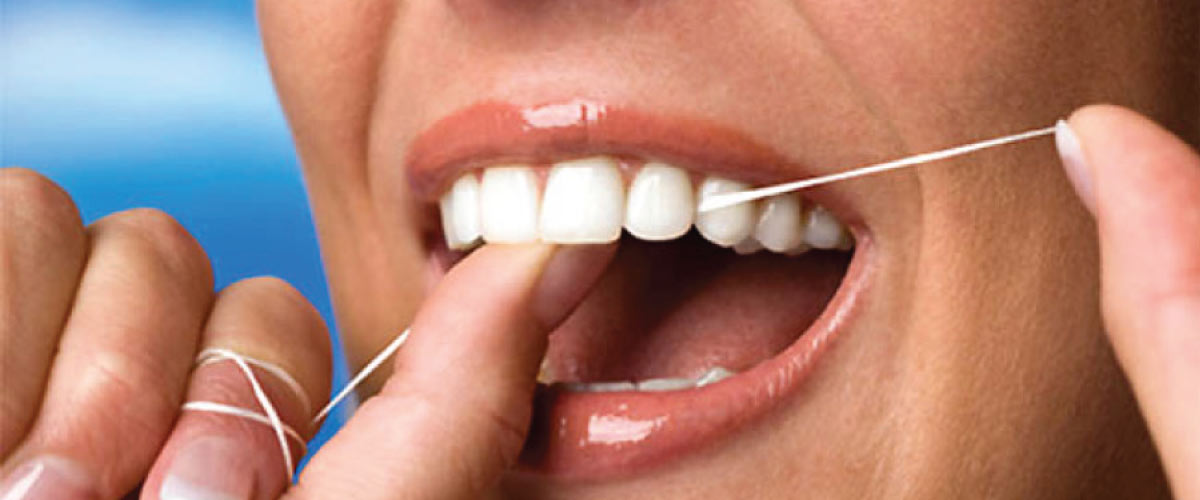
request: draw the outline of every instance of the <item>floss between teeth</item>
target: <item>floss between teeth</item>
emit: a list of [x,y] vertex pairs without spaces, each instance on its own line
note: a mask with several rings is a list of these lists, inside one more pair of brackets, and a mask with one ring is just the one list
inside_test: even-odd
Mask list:
[[933,152],[920,154],[883,163],[853,169],[837,173],[743,191],[713,195],[703,200],[698,207],[698,212],[703,213],[785,193],[792,192],[825,184],[914,166],[972,153],[981,150],[1053,134],[1057,128],[1052,126],[1044,128],[982,141]]

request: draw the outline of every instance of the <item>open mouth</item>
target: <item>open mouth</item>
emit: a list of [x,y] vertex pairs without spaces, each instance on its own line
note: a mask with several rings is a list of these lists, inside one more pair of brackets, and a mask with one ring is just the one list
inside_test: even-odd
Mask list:
[[[748,425],[795,393],[814,363],[851,316],[865,278],[862,256],[871,248],[868,234],[842,201],[826,195],[785,195],[699,214],[695,208],[708,195],[745,189],[766,179],[799,175],[746,140],[693,123],[675,122],[574,102],[518,112],[512,107],[488,103],[441,120],[414,145],[409,166],[414,189],[426,200],[431,217],[429,247],[435,271],[443,272],[481,243],[618,244],[615,258],[575,312],[553,332],[539,378],[534,420],[521,464],[527,473],[590,478],[632,474],[698,450]],[[488,132],[460,141],[462,129],[476,127],[485,122]],[[695,143],[696,136],[723,140]]]

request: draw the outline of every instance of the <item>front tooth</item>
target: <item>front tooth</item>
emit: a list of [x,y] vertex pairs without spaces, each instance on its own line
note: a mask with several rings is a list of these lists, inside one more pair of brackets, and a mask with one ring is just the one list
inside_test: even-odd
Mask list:
[[479,184],[473,173],[469,173],[459,178],[445,195],[440,199],[440,208],[443,228],[447,245],[450,249],[457,250],[470,248],[481,235],[479,225]]
[[683,378],[661,378],[659,379],[651,379],[638,382],[636,385],[637,390],[647,392],[671,391],[694,388],[696,384],[694,380]]
[[531,168],[523,166],[490,167],[484,171],[480,196],[480,204],[482,236],[488,243],[523,243],[536,241],[538,237],[538,225],[539,197],[537,180]]
[[685,171],[662,163],[651,162],[645,164],[635,177],[630,185],[624,225],[630,234],[640,239],[654,241],[668,240],[680,237],[690,229],[695,217],[694,191],[688,175]]
[[820,249],[834,249],[845,245],[849,237],[847,230],[832,214],[822,207],[816,206],[809,214],[805,229],[804,242],[812,247]]
[[793,193],[770,197],[762,203],[760,216],[756,228],[754,237],[766,248],[776,253],[785,253],[800,247],[804,244],[804,217],[802,204],[799,196]]
[[710,369],[696,379],[695,385],[698,387],[702,387],[721,381],[734,375],[735,373],[723,367],[718,366]]
[[612,242],[619,237],[625,209],[623,180],[615,160],[609,157],[593,157],[554,164],[546,183],[541,211],[540,228],[542,239],[546,242],[575,244]]
[[[754,231],[755,223],[756,203],[742,203],[736,205],[698,214],[696,218],[695,225],[700,234],[710,241],[720,246],[727,247],[734,245],[742,241]],[[716,194],[746,190],[750,186],[740,182],[713,177],[709,177],[704,180],[699,190],[699,200],[700,204],[708,197]]]

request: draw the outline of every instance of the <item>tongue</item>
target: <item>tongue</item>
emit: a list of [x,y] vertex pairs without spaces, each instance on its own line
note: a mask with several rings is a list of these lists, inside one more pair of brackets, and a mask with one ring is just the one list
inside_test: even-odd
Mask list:
[[743,257],[704,241],[693,233],[683,239],[665,243],[651,243],[625,237],[608,270],[575,313],[551,336],[546,368],[550,380],[566,382],[634,381],[652,378],[695,377],[714,365],[741,372],[791,345],[827,305],[846,271],[850,256],[847,252],[811,252],[794,258],[765,252]]

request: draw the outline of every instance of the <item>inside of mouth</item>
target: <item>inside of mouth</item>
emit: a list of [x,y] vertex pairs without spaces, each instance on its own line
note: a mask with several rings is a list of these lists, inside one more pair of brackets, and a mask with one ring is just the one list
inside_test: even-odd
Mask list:
[[813,250],[795,257],[765,251],[745,256],[711,244],[693,231],[681,239],[664,242],[649,242],[626,236],[622,237],[614,260],[576,311],[550,337],[550,345],[539,380],[543,383],[561,383],[577,387],[612,382],[615,391],[629,388],[624,384],[663,379],[702,379],[705,373],[719,367],[735,373],[744,371],[790,347],[824,310],[846,274],[852,256],[851,252]]

